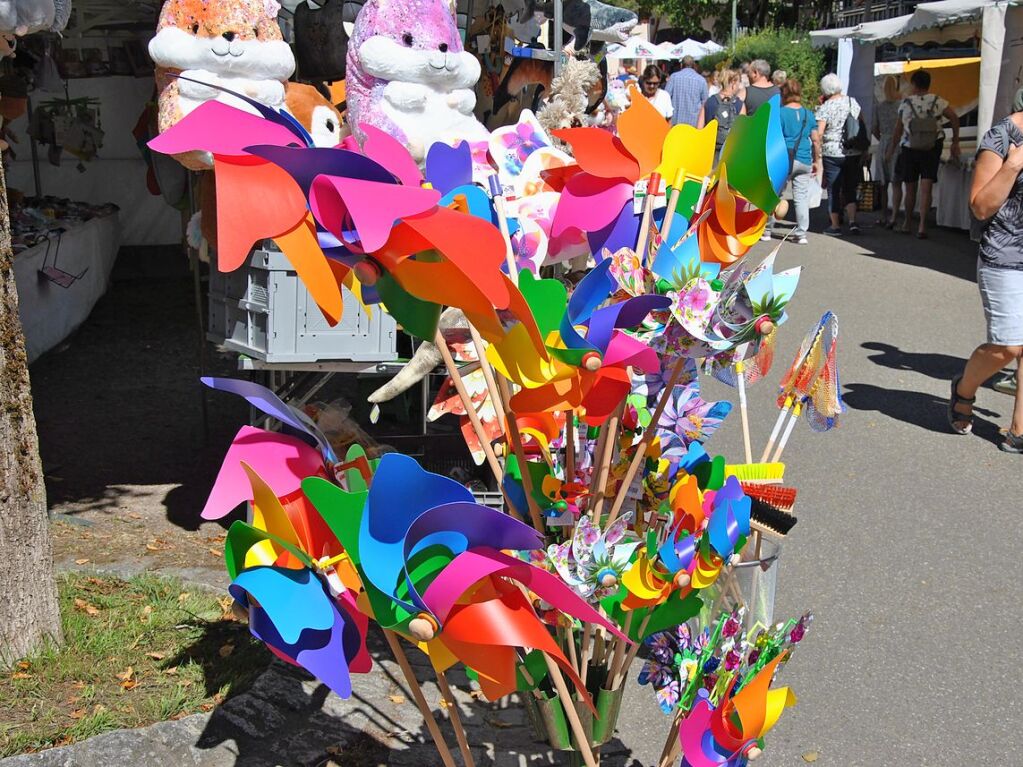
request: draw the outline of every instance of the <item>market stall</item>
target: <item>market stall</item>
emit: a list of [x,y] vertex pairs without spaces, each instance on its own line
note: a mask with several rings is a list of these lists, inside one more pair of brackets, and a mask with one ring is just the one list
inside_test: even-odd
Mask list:
[[97,301],[109,287],[110,274],[120,246],[121,230],[117,208],[111,205],[91,206],[53,198],[28,200],[12,209],[12,240],[14,247],[14,274],[18,290],[19,310],[29,363],[60,343],[86,319]]
[[[976,129],[964,133],[961,160],[955,161],[945,153],[940,170],[934,200],[939,225],[968,229],[970,225],[968,198],[976,141],[994,123],[1009,113],[1013,95],[1021,83],[1018,74],[1023,66],[1023,9],[1016,1],[982,2],[975,0],[943,0],[939,2],[921,3],[912,14],[850,27],[811,32],[811,38],[816,47],[839,46],[839,75],[844,75],[848,93],[860,100],[869,116],[873,99],[877,46],[887,43],[898,45],[974,41],[981,55],[968,64],[959,62],[961,67],[976,67],[977,90],[974,103],[972,87],[964,92],[962,83],[969,79],[973,69],[942,73],[939,69],[950,66],[947,61],[918,59],[908,66],[927,68],[935,77],[952,77],[956,82],[933,86],[934,91],[949,97],[960,116],[976,109]],[[905,72],[907,65],[898,62]]]

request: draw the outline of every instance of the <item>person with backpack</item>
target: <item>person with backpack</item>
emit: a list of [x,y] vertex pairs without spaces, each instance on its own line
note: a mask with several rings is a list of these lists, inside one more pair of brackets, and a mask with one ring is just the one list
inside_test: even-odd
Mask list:
[[932,188],[937,179],[937,173],[943,148],[944,132],[941,126],[941,117],[948,119],[952,129],[951,157],[959,158],[959,119],[946,100],[930,92],[931,76],[927,71],[920,69],[913,72],[910,78],[911,94],[899,105],[899,118],[885,156],[891,157],[901,144],[896,173],[905,184],[906,220],[900,231],[909,233],[917,195],[917,182],[920,188],[919,226],[916,235],[920,239],[927,238],[927,216],[931,208]]
[[[811,179],[816,175],[820,166],[821,144],[814,113],[802,105],[801,84],[795,79],[788,79],[781,87],[781,99],[783,107],[780,111],[781,128],[789,154],[789,180],[792,186],[792,195],[796,218],[796,226],[791,235],[797,244],[804,245],[808,243],[806,235],[809,225],[809,200]],[[762,240],[771,240],[775,219],[772,215],[769,219]]]
[[705,103],[703,125],[709,124],[711,120],[717,120],[717,132],[715,142],[715,158],[719,157],[721,150],[729,132],[737,116],[746,112],[744,103],[740,101],[736,94],[740,81],[739,71],[728,69],[719,71],[717,77],[720,90],[713,95],[709,96]]
[[859,234],[856,216],[857,190],[862,177],[862,157],[870,142],[859,104],[855,99],[843,94],[841,81],[835,73],[824,75],[820,82],[823,101],[816,111],[817,129],[822,139],[823,172],[825,183],[829,191],[829,207],[831,226],[823,233],[834,236],[842,235],[841,216],[844,207],[849,235]]

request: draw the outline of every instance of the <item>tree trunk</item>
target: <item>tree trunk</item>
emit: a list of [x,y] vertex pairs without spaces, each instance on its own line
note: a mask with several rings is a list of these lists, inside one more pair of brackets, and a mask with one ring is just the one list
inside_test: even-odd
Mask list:
[[37,649],[47,638],[59,643],[62,638],[48,524],[46,498],[33,409],[24,339],[18,311],[18,298],[14,276],[6,182],[0,166],[0,669]]

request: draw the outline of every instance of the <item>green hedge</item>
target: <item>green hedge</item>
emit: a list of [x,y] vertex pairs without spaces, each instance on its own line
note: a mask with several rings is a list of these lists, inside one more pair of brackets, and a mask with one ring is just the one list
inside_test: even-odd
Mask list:
[[765,30],[739,38],[734,47],[701,59],[701,67],[714,69],[725,66],[735,66],[756,59],[765,59],[774,69],[784,69],[789,76],[798,79],[803,89],[803,104],[811,109],[815,106],[819,90],[819,80],[823,76],[825,61],[823,52],[812,47],[808,35],[804,32],[791,29],[780,28]]

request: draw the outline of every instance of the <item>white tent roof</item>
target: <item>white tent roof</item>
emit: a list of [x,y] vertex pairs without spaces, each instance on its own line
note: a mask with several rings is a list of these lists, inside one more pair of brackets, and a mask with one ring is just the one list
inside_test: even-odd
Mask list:
[[922,3],[917,6],[914,13],[889,19],[865,23],[856,26],[825,30],[809,33],[814,47],[827,47],[836,45],[840,39],[849,38],[862,43],[873,43],[882,42],[903,36],[915,31],[951,25],[977,19],[982,15],[985,7],[995,5],[1014,5],[1021,0],[940,0],[936,2]]
[[607,51],[608,57],[619,59],[646,59],[661,60],[669,58],[664,49],[638,37],[632,37],[624,43],[608,46]]

